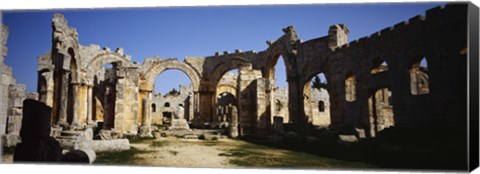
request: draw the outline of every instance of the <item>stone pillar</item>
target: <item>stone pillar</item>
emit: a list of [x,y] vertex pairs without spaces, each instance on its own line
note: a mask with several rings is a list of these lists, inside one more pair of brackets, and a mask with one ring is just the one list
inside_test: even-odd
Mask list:
[[238,85],[237,90],[239,91],[238,95],[238,99],[239,121],[239,133],[242,135],[253,135],[256,127],[256,120],[257,120],[255,116],[257,112],[256,109],[256,87],[255,80],[261,77],[261,72],[257,70],[253,70],[251,66],[242,66],[239,71],[238,81]]
[[189,101],[188,99],[189,106],[189,110],[188,114],[189,113],[187,117],[188,117],[187,121],[189,121],[193,120],[194,116],[194,108],[195,110],[194,102],[195,98],[193,94],[191,92],[189,95]]
[[193,99],[192,97],[193,103],[193,112],[194,110],[193,114],[194,120],[199,120],[200,118],[200,113],[199,108],[200,110],[199,97],[200,99],[199,94],[199,92],[198,91],[194,91],[193,94]]
[[76,126],[76,127],[80,126],[79,114],[80,104],[80,96],[79,91],[80,85],[76,83],[74,84],[72,84],[73,100],[73,116],[71,124],[72,126]]
[[70,72],[69,71],[61,70],[59,71],[62,71],[60,79],[61,86],[59,99],[57,102],[58,102],[58,120],[57,124],[63,127],[68,127],[69,125],[67,121],[67,113],[68,103],[68,99],[69,77]]
[[205,121],[210,122],[215,120],[214,117],[216,116],[213,111],[214,109],[213,102],[214,92],[210,91],[200,91],[199,96],[200,94],[199,102],[200,110],[199,108],[200,114],[200,119],[205,122]]
[[230,123],[228,131],[229,135],[228,136],[232,138],[234,138],[238,137],[239,134],[238,129],[238,111],[236,106],[232,105],[231,108],[231,125]]
[[288,111],[290,122],[297,124],[302,127],[307,125],[308,121],[308,118],[306,118],[299,113],[299,102],[303,103],[303,99],[300,99],[299,96],[302,95],[303,97],[303,93],[299,95],[298,78],[296,77],[289,77],[287,81],[288,81]]
[[108,129],[106,130],[113,128],[114,124],[114,120],[112,110],[111,112],[112,106],[111,105],[113,104],[109,98],[112,96],[113,90],[110,86],[107,86],[105,90],[104,99],[105,106],[104,107],[104,129]]
[[256,120],[256,129],[255,133],[258,138],[267,138],[268,136],[268,130],[270,126],[271,122],[271,119],[269,114],[267,114],[267,109],[268,99],[266,95],[265,88],[266,82],[265,78],[259,78],[254,81],[253,85],[255,85],[255,96],[256,106],[255,110]]
[[[112,103],[115,105],[114,112],[115,119],[114,124],[115,130],[120,131],[124,133],[128,133],[137,134],[142,121],[142,113],[141,112],[143,108],[141,103],[143,98],[147,96],[142,94],[146,91],[139,88],[139,72],[137,66],[131,66],[128,64],[125,66],[117,62],[114,66],[116,70],[115,97]],[[151,92],[150,88],[147,92]],[[150,106],[145,109],[151,108]]]
[[153,137],[152,133],[151,132],[151,109],[150,105],[152,98],[152,92],[150,91],[151,92],[147,92],[145,98],[142,99],[142,124],[140,128],[140,132],[139,132],[141,137]]
[[94,123],[92,117],[92,113],[93,115],[92,111],[93,103],[92,99],[93,101],[93,92],[92,88],[93,88],[92,86],[88,86],[87,103],[87,124],[89,125],[93,125]]

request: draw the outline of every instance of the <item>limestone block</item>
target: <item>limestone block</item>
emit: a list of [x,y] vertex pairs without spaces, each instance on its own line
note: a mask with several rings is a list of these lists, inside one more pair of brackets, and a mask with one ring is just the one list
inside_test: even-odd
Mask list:
[[339,141],[342,142],[351,142],[349,143],[354,142],[358,142],[358,138],[354,135],[339,135]]
[[93,130],[92,128],[87,128],[84,132],[84,134],[85,140],[90,141],[88,140],[93,140],[93,133],[94,135]]
[[184,139],[197,139],[200,138],[196,135],[186,135],[185,134]]
[[153,135],[152,135],[150,126],[141,126],[139,129],[140,137],[153,137]]
[[355,128],[355,130],[359,139],[367,138],[366,137],[365,129]]
[[4,123],[0,123],[0,135],[2,135],[6,134],[5,129],[6,131],[6,124]]
[[60,127],[53,127],[55,128],[51,128],[51,131],[50,136],[56,138],[54,137],[58,137],[61,136],[62,128]]
[[234,138],[238,137],[239,133],[238,132],[238,125],[233,125],[233,124],[229,126],[228,135],[230,138]]
[[111,135],[111,131],[109,130],[100,130],[98,135],[99,135],[102,140],[111,140],[113,139]]
[[176,129],[190,129],[190,128],[186,120],[187,119],[173,119],[171,122],[171,124],[169,128],[169,130]]
[[96,159],[96,155],[94,151],[90,149],[78,149],[80,150],[75,150],[67,152],[66,152],[62,158],[62,162],[71,163],[87,163],[91,164]]
[[19,135],[9,134],[5,134],[4,136],[3,134],[2,141],[2,145],[5,147],[12,147],[21,142],[21,139]]
[[153,132],[152,134],[156,139],[160,139],[161,137],[161,133],[159,132]]
[[77,143],[74,145],[74,149],[91,149],[96,152],[106,152],[119,151],[128,150],[130,149],[130,145],[128,139],[119,139],[115,140],[101,140],[85,141]]

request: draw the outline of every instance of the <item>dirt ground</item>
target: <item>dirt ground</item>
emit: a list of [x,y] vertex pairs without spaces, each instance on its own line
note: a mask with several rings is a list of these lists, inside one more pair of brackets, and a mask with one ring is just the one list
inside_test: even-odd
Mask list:
[[148,141],[136,144],[131,144],[131,146],[141,150],[149,150],[154,152],[138,154],[136,156],[142,159],[135,162],[138,164],[156,166],[181,167],[213,167],[217,168],[230,167],[234,167],[229,162],[228,157],[219,155],[235,147],[238,142],[227,139],[222,139],[217,142],[206,142],[202,140],[168,138],[164,138],[160,140],[153,140],[153,142]]
[[[376,168],[368,164],[356,162],[339,160],[321,157],[305,153],[281,149],[273,148],[235,139],[221,139],[213,141],[209,141],[194,139],[160,138],[162,139],[149,139],[137,141],[131,141],[131,150],[120,152],[97,153],[97,159],[93,165],[125,165],[148,166],[171,167],[188,167],[211,168],[246,168],[250,167],[259,168],[278,168],[317,169],[338,168],[336,169],[353,168]],[[2,158],[4,163],[12,163],[12,155],[6,155]]]

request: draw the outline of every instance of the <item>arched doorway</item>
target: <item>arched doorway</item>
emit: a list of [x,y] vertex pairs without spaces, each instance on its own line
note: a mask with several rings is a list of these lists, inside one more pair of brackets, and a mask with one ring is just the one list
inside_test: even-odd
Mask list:
[[310,78],[304,86],[304,107],[305,117],[308,118],[308,123],[315,126],[327,127],[331,124],[330,117],[331,117],[330,112],[330,96],[328,90],[328,85],[326,77],[324,73],[319,73]]
[[[212,123],[211,127],[220,128],[227,128],[232,122],[232,107],[237,107],[237,96],[238,90],[237,92],[238,80],[238,69],[233,69],[223,74],[218,83],[215,89],[215,105],[214,103],[215,109],[215,115],[212,119]],[[239,120],[234,120],[237,122]]]
[[152,97],[150,102],[152,108],[150,109],[151,115],[151,123],[157,125],[166,124],[170,123],[171,120],[179,108],[177,107],[181,105],[184,109],[184,113],[185,119],[189,120],[193,119],[193,102],[192,97],[193,91],[192,82],[186,73],[180,70],[176,69],[170,69],[162,72],[155,78],[154,87]]
[[267,88],[267,95],[270,99],[270,116],[271,118],[275,117],[279,118],[279,117],[283,118],[283,122],[286,123],[292,122],[292,118],[290,118],[289,109],[289,85],[287,81],[287,74],[288,70],[285,62],[283,56],[279,55],[275,60],[271,60],[269,65],[267,65],[268,70],[267,71],[266,78],[268,79]]
[[413,60],[409,70],[410,76],[410,80],[411,94],[414,95],[418,95],[429,94],[429,84],[428,67],[428,63],[426,58],[424,57],[420,57],[421,59],[418,58]]
[[388,65],[386,61],[382,61],[376,58],[373,62],[372,67],[370,72],[373,86],[369,92],[368,106],[370,127],[369,136],[374,137],[379,132],[389,127],[394,126],[394,118],[392,98],[392,92],[390,88],[389,77],[389,69]]
[[109,63],[101,66],[98,70],[93,76],[93,86],[91,95],[89,99],[91,102],[91,109],[92,119],[104,129],[108,130],[114,127],[115,104],[116,92],[115,67],[117,66],[116,63]]

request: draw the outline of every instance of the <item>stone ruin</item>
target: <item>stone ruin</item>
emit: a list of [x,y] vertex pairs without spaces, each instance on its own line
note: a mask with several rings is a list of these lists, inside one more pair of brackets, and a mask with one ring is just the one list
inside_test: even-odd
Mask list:
[[[52,107],[52,124],[57,132],[83,130],[90,128],[100,129],[102,137],[119,137],[141,134],[149,137],[155,128],[152,124],[163,123],[164,112],[170,112],[165,107],[168,99],[171,107],[176,107],[181,102],[186,109],[185,117],[192,127],[224,124],[231,136],[254,136],[258,138],[265,138],[282,134],[287,124],[301,131],[312,125],[334,130],[353,129],[357,138],[374,137],[381,131],[390,127],[427,129],[444,126],[462,129],[467,119],[466,101],[467,73],[465,69],[467,62],[467,4],[456,3],[427,10],[425,16],[416,16],[351,42],[347,40],[350,31],[344,23],[330,26],[327,35],[306,41],[300,40],[293,25],[283,29],[284,34],[273,41],[267,41],[268,48],[259,52],[236,50],[232,52],[225,51],[202,57],[186,57],[183,62],[175,58],[146,58],[143,63],[131,62],[131,57],[121,48],[113,50],[95,45],[81,45],[78,41],[79,35],[61,14],[54,14],[52,21],[52,49],[38,57],[38,100]],[[11,77],[11,71],[2,64],[0,111],[13,111],[0,114],[0,131],[9,130],[12,134],[20,122],[14,117],[19,115],[17,102],[26,96],[22,87],[15,84]],[[185,73],[192,81],[191,86],[181,90],[178,98],[153,94],[155,78],[164,71],[174,68]],[[279,58],[285,61],[288,88],[277,88],[273,85],[275,81],[274,68]],[[310,89],[311,78],[323,72],[329,84],[325,89]],[[225,92],[230,94],[231,103],[222,104],[219,95]],[[227,72],[237,69],[239,74],[229,80],[222,79]],[[2,43],[2,62],[6,55],[5,38]],[[421,64],[422,60],[427,62],[428,68]],[[112,68],[104,68],[104,64],[111,64]]]
[[192,95],[193,93],[191,85],[184,86],[180,85],[180,89],[177,94],[166,94],[162,95],[161,93],[153,95],[153,100],[151,104],[152,124],[160,125],[164,123],[169,123],[173,117],[176,110],[175,109],[180,105],[184,107],[184,116],[187,121],[193,120],[193,104]]

